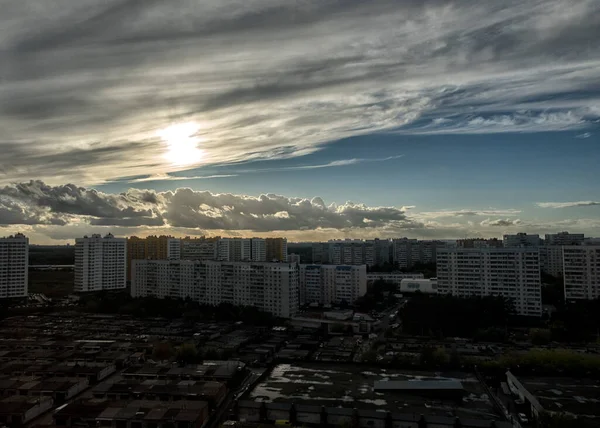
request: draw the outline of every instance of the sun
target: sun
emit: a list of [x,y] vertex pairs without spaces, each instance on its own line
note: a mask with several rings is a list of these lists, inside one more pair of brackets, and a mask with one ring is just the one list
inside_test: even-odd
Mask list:
[[196,123],[190,122],[171,125],[158,131],[157,134],[163,141],[166,145],[166,151],[164,155],[165,159],[174,166],[182,166],[194,164],[200,162],[204,155],[204,151],[198,148],[198,144],[201,140],[195,135],[201,127]]

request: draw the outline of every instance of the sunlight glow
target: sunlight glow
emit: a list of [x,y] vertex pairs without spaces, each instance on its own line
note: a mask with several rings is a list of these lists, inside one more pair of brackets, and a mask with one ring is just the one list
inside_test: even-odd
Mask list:
[[198,143],[202,140],[195,135],[200,128],[199,124],[192,122],[174,124],[158,131],[157,134],[166,144],[166,151],[164,156],[173,166],[183,166],[195,164],[201,161],[204,155],[204,151],[198,148]]

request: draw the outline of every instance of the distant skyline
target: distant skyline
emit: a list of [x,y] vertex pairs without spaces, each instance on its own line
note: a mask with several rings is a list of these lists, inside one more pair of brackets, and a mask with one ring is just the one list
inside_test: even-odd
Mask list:
[[36,244],[65,243],[85,234],[150,235],[286,236],[291,242],[343,238],[383,238],[460,239],[466,237],[500,237],[506,233],[553,233],[566,231],[600,237],[600,2],[593,0],[539,0],[487,2],[460,0],[294,0],[180,0],[177,8],[163,0],[21,0],[2,5],[0,27],[0,237],[22,231]]

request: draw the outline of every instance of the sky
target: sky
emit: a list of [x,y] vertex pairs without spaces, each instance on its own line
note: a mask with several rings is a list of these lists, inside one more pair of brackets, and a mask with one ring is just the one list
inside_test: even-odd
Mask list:
[[245,236],[286,236],[293,241],[380,237],[435,239],[498,236],[511,232],[552,233],[566,230],[600,237],[600,3],[596,0],[512,0],[494,1],[438,0],[143,0],[0,0],[0,236],[23,231],[34,244],[59,244],[90,233],[145,236],[151,234]]

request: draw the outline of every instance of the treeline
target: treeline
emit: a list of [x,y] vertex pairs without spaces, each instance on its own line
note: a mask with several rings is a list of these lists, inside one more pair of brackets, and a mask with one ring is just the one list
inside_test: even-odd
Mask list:
[[554,312],[548,322],[548,326],[551,333],[551,340],[565,342],[585,342],[595,340],[600,337],[600,299],[594,300],[583,300],[566,304],[558,307],[556,312]]
[[50,247],[46,246],[29,246],[29,265],[69,265],[74,264],[74,246],[54,246]]
[[153,297],[133,298],[127,293],[102,292],[97,294],[80,296],[80,309],[85,312],[94,313],[129,315],[142,318],[147,317],[161,317],[169,319],[182,318],[188,322],[211,321],[235,322],[240,321],[251,325],[270,326],[276,324],[276,318],[271,314],[250,306],[237,306],[227,303],[223,303],[217,306],[203,305],[189,299],[184,300],[176,299],[158,299]]
[[401,311],[400,316],[402,320],[403,333],[422,336],[445,337],[460,337],[479,338],[483,340],[502,340],[509,318],[514,310],[511,303],[507,298],[490,296],[484,297],[474,297],[462,298],[449,295],[425,295],[416,293]]
[[392,272],[397,271],[409,273],[423,273],[425,278],[432,278],[436,277],[437,272],[436,263],[416,263],[410,268],[399,268],[396,263],[385,263],[381,265],[369,266],[367,268],[368,272]]
[[378,279],[374,281],[372,285],[367,290],[366,294],[357,299],[354,303],[354,308],[361,312],[368,312],[376,310],[382,310],[395,304],[398,300],[393,295],[399,292],[395,284]]
[[527,375],[552,376],[561,375],[573,377],[585,377],[600,378],[600,355],[584,353],[566,349],[532,349],[523,353],[514,352],[503,355],[493,360],[489,361],[480,362],[479,366],[482,370],[498,374],[500,377],[508,368],[516,375]]

